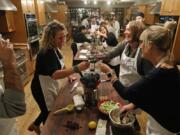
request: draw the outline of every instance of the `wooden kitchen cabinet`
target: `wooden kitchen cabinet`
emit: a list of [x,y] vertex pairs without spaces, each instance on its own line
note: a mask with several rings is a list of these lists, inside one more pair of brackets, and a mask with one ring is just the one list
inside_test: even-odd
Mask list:
[[159,14],[157,14],[151,13],[153,8],[154,8],[155,4],[155,3],[151,4],[148,4],[146,7],[145,20],[145,24],[152,25],[156,23],[159,23]]
[[41,27],[41,25],[45,25],[46,23],[45,9],[44,1],[43,3],[42,0],[35,0],[35,8],[37,20],[38,20],[38,23]]
[[28,11],[32,13],[35,13],[35,7],[34,0],[27,0]]
[[160,14],[163,15],[164,15],[179,16],[180,14],[180,0],[162,0],[161,9]]
[[174,57],[175,61],[180,62],[180,52],[179,54],[180,50],[180,21],[178,21],[178,24],[177,29],[175,35],[174,42],[173,43],[173,47],[171,53]]
[[0,21],[1,19],[0,26],[0,32],[12,32],[16,30],[15,26],[14,17],[14,13],[11,11],[0,11]]
[[21,0],[22,8],[23,12],[26,13],[35,13],[35,7],[34,0]]
[[158,23],[159,21],[159,15],[155,14],[151,14],[151,13],[153,6],[155,3],[151,3],[153,4],[141,4],[137,5],[133,8],[137,9],[135,11],[141,12],[144,13],[145,23],[145,24],[150,25],[155,24],[153,23]]
[[27,0],[21,0],[22,8],[22,9],[24,13],[28,13]]
[[142,5],[137,5],[137,8],[139,12],[143,12],[145,14],[147,11],[147,5],[145,4],[140,4]]
[[57,14],[56,12],[54,12],[50,13],[52,18],[57,20],[63,23],[63,25],[64,23],[66,27],[68,23],[67,20],[68,20],[67,11],[68,9],[67,5],[62,3],[63,4],[58,4],[56,5],[58,10]]

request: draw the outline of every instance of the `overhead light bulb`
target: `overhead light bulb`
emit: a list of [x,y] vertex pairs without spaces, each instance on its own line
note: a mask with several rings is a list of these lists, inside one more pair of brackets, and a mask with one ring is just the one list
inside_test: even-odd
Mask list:
[[87,5],[87,1],[85,0],[84,3],[86,5]]
[[94,5],[98,4],[97,3],[97,2],[98,1],[94,0]]
[[28,1],[28,4],[32,4],[32,1]]
[[111,1],[109,0],[107,1],[107,5],[111,5]]
[[44,1],[42,0],[39,2],[42,4],[44,4]]

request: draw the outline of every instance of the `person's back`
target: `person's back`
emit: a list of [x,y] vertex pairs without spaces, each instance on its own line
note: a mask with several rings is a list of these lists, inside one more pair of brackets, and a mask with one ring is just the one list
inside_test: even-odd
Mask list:
[[18,133],[16,128],[15,117],[19,116],[24,114],[26,110],[25,97],[21,81],[20,76],[17,70],[16,63],[15,55],[14,54],[12,44],[7,44],[9,43],[0,38],[0,60],[2,63],[3,70],[4,74],[4,82],[5,88],[3,88],[0,84],[0,135],[17,135]]
[[[179,120],[180,122],[180,116],[179,118],[180,110],[176,108],[178,108],[177,103],[179,103],[180,101],[179,96],[180,98],[180,75],[178,69],[176,68],[177,67],[168,69],[159,67],[160,68],[155,69],[145,76],[142,82],[138,82],[140,83],[138,84],[142,83],[144,91],[140,88],[138,93],[135,94],[140,96],[134,97],[135,98],[139,99],[135,101],[131,101],[137,105],[137,107],[141,108],[155,118],[162,126],[171,128],[170,129],[170,131],[175,131],[178,127],[180,130]],[[172,114],[172,108],[175,109]],[[142,100],[141,96],[142,97],[144,98]],[[176,126],[179,125],[179,127]]]

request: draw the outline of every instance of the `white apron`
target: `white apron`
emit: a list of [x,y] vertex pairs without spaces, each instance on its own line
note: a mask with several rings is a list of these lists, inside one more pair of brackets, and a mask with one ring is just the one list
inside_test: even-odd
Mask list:
[[122,53],[121,58],[120,68],[119,79],[124,86],[127,87],[134,83],[142,77],[138,74],[137,69],[137,61],[140,50],[140,48],[137,49],[135,57],[133,58],[126,56],[126,54],[125,53],[128,48],[128,45],[127,45]]
[[[51,112],[51,110],[60,90],[60,80],[55,80],[50,77],[52,76],[40,75],[39,76],[40,84],[42,89],[46,104],[46,106],[49,112],[50,110]],[[64,64],[63,59],[60,59],[56,52],[55,53],[61,65],[62,70],[63,69],[65,65]]]
[[14,118],[8,118],[4,119],[6,118],[1,118],[0,121],[0,135],[19,135],[19,134],[17,130],[16,123],[16,119]]
[[[146,135],[176,135],[176,133],[173,133],[169,131],[160,125],[152,116],[148,115],[148,118],[146,131]],[[166,57],[162,59],[161,60],[156,66],[157,69],[162,63],[168,59],[168,57]]]
[[167,130],[160,125],[152,116],[148,115],[148,118],[146,131],[146,135],[176,135],[176,133],[173,133]]

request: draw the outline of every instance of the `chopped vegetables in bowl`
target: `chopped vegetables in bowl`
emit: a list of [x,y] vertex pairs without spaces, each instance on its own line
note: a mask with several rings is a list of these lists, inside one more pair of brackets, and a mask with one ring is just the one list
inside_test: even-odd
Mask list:
[[135,121],[135,116],[133,112],[131,111],[123,113],[122,114],[119,108],[115,108],[113,109],[109,112],[109,117],[113,125],[117,127],[122,128],[133,127],[133,125]]
[[98,107],[99,111],[103,113],[103,114],[107,114],[108,115],[111,110],[116,108],[120,108],[121,106],[122,105],[118,102],[116,102],[112,100],[103,100],[105,101],[101,101],[98,103]]

